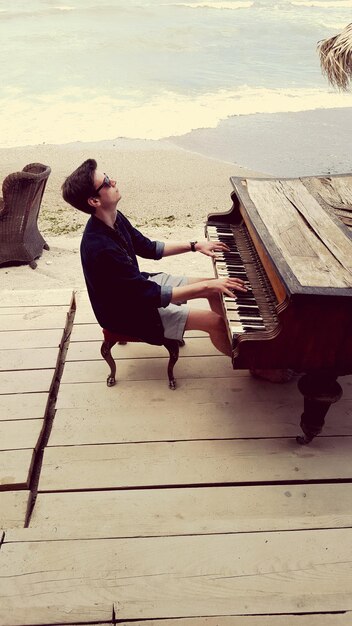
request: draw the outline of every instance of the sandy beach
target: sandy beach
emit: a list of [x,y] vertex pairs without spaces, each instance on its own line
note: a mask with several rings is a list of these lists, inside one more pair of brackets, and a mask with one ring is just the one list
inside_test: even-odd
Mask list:
[[[117,179],[122,195],[119,208],[139,229],[153,239],[180,241],[203,238],[207,213],[228,210],[231,205],[230,195],[232,188],[228,178],[232,175],[255,175],[255,173],[237,166],[186,151],[165,141],[129,140],[119,140],[94,143],[74,143],[66,145],[44,145],[0,150],[0,175],[2,180],[10,173],[22,169],[27,163],[40,162],[49,165],[52,170],[43,199],[38,227],[50,246],[50,251],[44,251],[34,271],[27,265],[0,267],[0,288],[4,290],[70,288],[79,289],[84,287],[79,255],[80,240],[87,216],[65,204],[61,196],[61,183],[85,158],[94,157],[102,169]],[[205,272],[212,272],[210,260],[202,255],[183,256],[164,259],[157,266],[159,270],[196,275]],[[141,267],[146,269],[154,266],[153,262],[142,262]]]

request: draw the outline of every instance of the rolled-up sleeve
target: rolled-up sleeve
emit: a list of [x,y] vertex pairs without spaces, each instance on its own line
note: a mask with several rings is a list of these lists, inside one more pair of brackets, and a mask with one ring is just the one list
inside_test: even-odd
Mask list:
[[156,241],[155,240],[156,248],[156,255],[155,259],[158,260],[162,258],[164,252],[165,244],[164,242]]

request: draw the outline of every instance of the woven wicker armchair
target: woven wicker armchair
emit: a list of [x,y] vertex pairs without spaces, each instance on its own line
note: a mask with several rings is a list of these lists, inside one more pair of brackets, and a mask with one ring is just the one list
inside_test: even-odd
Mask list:
[[47,181],[51,171],[51,167],[37,163],[32,163],[24,167],[22,171],[10,174],[4,179],[2,187],[3,198],[0,198],[0,265],[5,263],[9,264],[18,262],[28,263],[33,270],[37,265],[34,259],[38,258],[42,253],[44,247],[48,251],[49,247],[38,230],[37,221],[43,195]]

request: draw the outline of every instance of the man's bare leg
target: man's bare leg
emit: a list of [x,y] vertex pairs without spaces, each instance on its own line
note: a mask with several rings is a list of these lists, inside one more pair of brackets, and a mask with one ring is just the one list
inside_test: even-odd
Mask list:
[[190,310],[185,327],[185,330],[200,330],[208,333],[213,344],[217,350],[228,356],[231,356],[231,346],[223,317],[213,311],[199,310]]

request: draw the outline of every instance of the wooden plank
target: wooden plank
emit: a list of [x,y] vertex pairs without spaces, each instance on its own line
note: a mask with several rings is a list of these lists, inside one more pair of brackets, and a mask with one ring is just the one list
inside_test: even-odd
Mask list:
[[23,331],[18,330],[14,331],[0,331],[0,345],[2,350],[16,349],[20,347],[21,349],[36,348],[49,348],[47,347],[59,348],[62,337],[62,328],[57,328],[55,329],[47,329]]
[[28,488],[31,468],[33,459],[33,450],[29,449],[24,449],[22,450],[0,451],[0,489],[11,486],[17,489],[24,488]]
[[[299,418],[303,402],[296,387],[288,389],[284,404],[274,397],[268,397],[268,401],[257,400],[244,391],[233,398],[232,402],[224,401],[219,394],[219,401],[211,401],[208,397],[206,386],[204,384],[204,398],[200,400],[189,393],[174,393],[170,401],[164,397],[164,389],[157,401],[157,394],[151,394],[150,400],[146,384],[142,392],[134,386],[129,393],[120,398],[120,394],[109,395],[110,402],[99,406],[99,394],[95,399],[95,404],[82,408],[57,409],[48,446],[135,442],[263,437],[295,437],[299,432]],[[350,400],[342,400],[332,408],[323,431],[323,436],[340,435],[352,435],[352,408]],[[98,390],[107,394],[110,390]],[[166,388],[165,393],[171,391]]]
[[[234,372],[229,357],[222,356],[200,357],[185,357],[179,360],[174,370],[176,379],[180,381],[183,379],[194,378],[201,378],[212,375],[214,379],[221,377],[227,377],[230,379],[234,377]],[[118,362],[117,379],[121,381],[128,380],[139,380],[143,381],[152,379],[163,380],[167,385],[167,371],[168,357],[163,358],[133,359],[123,359]],[[86,361],[70,362],[66,363],[61,381],[61,384],[69,383],[94,382],[106,380],[107,375],[110,371],[105,361],[102,359],[95,361]]]
[[[167,353],[164,346],[156,346],[145,343],[132,343],[125,345],[115,345],[112,350],[112,354],[115,359],[127,359],[150,358],[165,357]],[[100,357],[100,351],[101,341],[87,341],[85,342],[74,342],[70,343],[66,357],[66,362],[96,360]],[[179,357],[182,358],[188,356],[219,356],[219,351],[214,347],[208,337],[202,338],[191,338],[187,340],[186,345],[180,348]]]
[[10,491],[0,492],[0,528],[6,530],[9,528],[24,528],[28,500],[30,493],[27,489],[22,491]]
[[331,253],[348,272],[352,274],[352,266],[351,262],[352,252],[352,242],[333,220],[328,218],[326,213],[318,202],[308,191],[300,179],[296,180],[286,180],[281,182],[285,194],[294,204],[300,213],[322,241]]
[[[270,485],[252,486],[132,490],[44,493],[38,494],[25,540],[36,540],[158,536],[207,534],[346,527],[352,526],[352,484],[308,484],[302,485]],[[15,532],[7,532],[6,541],[22,541],[24,536]]]
[[54,348],[48,348],[43,347],[39,348],[13,349],[0,350],[0,370],[5,371],[37,369],[51,368],[55,368],[59,353],[58,347]]
[[[286,196],[282,189],[282,181],[256,180],[247,179],[249,194],[277,247],[282,253],[287,263],[301,285],[305,286],[336,287],[348,287],[352,285],[352,277],[349,271],[345,270],[311,228],[307,228],[305,221]],[[321,218],[328,222],[328,215],[320,208],[322,214]]]
[[[157,380],[148,380],[142,385],[137,381],[124,381],[108,389],[105,382],[67,384],[60,387],[56,408],[87,408],[91,407],[98,411],[102,410],[107,411],[115,408],[117,402],[124,410],[129,407],[132,411],[131,402],[144,406],[145,410],[147,404],[157,407],[155,412],[167,410],[170,404],[175,403],[180,409],[185,410],[191,401],[197,404],[216,404],[220,401],[225,404],[255,401],[271,404],[276,403],[283,408],[290,405],[292,400],[297,400],[299,410],[302,402],[302,395],[298,392],[295,380],[285,384],[277,385],[252,378],[247,370],[235,370],[232,378],[221,378],[183,379],[176,391],[171,391]],[[352,400],[352,376],[339,378],[344,393],[343,397],[344,401]],[[330,407],[326,422],[330,423],[330,415],[334,415],[341,404],[342,400]],[[349,414],[348,402],[344,410]],[[292,420],[296,420],[296,412],[292,416]]]
[[[341,614],[332,613],[328,614],[318,614],[302,615],[294,614],[259,616],[227,616],[192,618],[158,620],[138,621],[133,623],[133,626],[350,626],[352,622],[352,613],[348,612]],[[122,622],[120,626],[131,626],[126,622]]]
[[55,370],[53,369],[47,369],[43,370],[14,371],[8,372],[0,372],[0,394],[11,394],[18,393],[18,394],[45,392],[49,392]]
[[54,491],[182,485],[230,484],[286,481],[352,479],[350,459],[352,451],[352,438],[325,438],[317,438],[310,448],[300,446],[292,439],[202,441],[163,443],[114,444],[71,447],[46,448],[39,485],[39,491]]
[[19,331],[36,329],[37,330],[43,329],[64,328],[66,323],[66,318],[68,311],[68,306],[58,306],[54,308],[50,307],[40,307],[24,309],[22,314],[9,314],[0,316],[0,330],[7,331],[19,330]]
[[48,397],[47,393],[35,393],[2,394],[0,392],[0,420],[20,420],[29,419],[44,418]]
[[32,307],[37,306],[55,306],[62,305],[69,306],[71,302],[73,294],[72,289],[64,289],[20,290],[16,288],[15,290],[0,290],[0,307],[5,307],[28,306]]
[[[75,323],[72,328],[70,339],[70,343],[77,341],[102,341],[103,337],[102,330],[100,326],[96,323],[86,324],[79,324]],[[188,337],[208,337],[207,333],[200,331],[186,331],[184,336],[187,342]]]
[[4,625],[10,621],[12,625],[67,623],[107,619],[108,606],[114,603],[117,620],[152,619],[188,616],[245,615],[347,611],[352,609],[352,572],[349,557],[352,551],[352,529],[327,530],[182,537],[73,541],[4,544],[1,551],[0,572],[2,595],[0,620]]
[[21,421],[17,420],[11,421],[0,421],[0,451],[5,450],[10,450],[26,448],[36,448],[43,425],[43,420],[37,419],[33,420],[25,420]]

